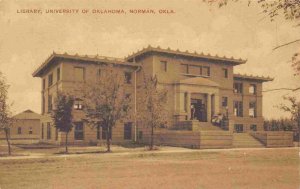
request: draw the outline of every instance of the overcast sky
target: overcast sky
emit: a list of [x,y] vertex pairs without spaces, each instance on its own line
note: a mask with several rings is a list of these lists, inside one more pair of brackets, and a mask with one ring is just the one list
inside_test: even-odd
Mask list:
[[[148,45],[159,46],[166,48],[195,51],[228,56],[240,57],[249,60],[246,64],[235,68],[235,73],[243,73],[275,77],[275,81],[264,84],[264,89],[287,87],[296,88],[299,84],[300,79],[294,76],[289,62],[292,56],[299,48],[300,43],[273,51],[276,46],[300,37],[299,27],[293,27],[294,23],[286,21],[280,18],[272,22],[262,14],[262,10],[254,3],[249,7],[244,3],[235,3],[221,9],[204,4],[199,0],[148,1],[144,0],[111,1],[103,0],[85,2],[81,1],[25,0],[0,0],[0,70],[5,74],[10,85],[9,96],[13,103],[13,112],[17,113],[29,109],[40,113],[41,99],[41,83],[40,78],[33,78],[31,74],[53,51],[93,55],[97,54],[105,56],[124,57]],[[286,91],[264,93],[264,116],[268,118],[286,116],[274,106],[282,103],[282,96],[293,93]],[[124,9],[128,14],[80,14],[45,14],[46,10],[59,8],[74,9],[100,9]],[[154,9],[157,14],[130,14],[129,9]],[[33,14],[17,13],[18,10],[34,8],[43,10],[43,14]],[[158,14],[159,9],[175,10],[175,14]]]

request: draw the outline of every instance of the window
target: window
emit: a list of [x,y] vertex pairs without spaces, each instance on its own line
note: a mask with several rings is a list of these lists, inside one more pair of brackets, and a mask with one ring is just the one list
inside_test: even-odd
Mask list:
[[249,89],[249,93],[252,94],[256,94],[256,85],[254,84],[250,84]]
[[52,72],[49,76],[48,74],[48,87],[52,86],[53,82],[53,75]]
[[181,64],[181,73],[188,74],[189,74],[189,66],[186,64]]
[[[107,139],[107,132],[106,134],[107,130],[107,126],[106,125],[102,125],[102,139],[105,140]],[[111,130],[108,134],[108,135],[111,140],[112,136],[112,132]]]
[[45,98],[43,93],[42,96],[43,94],[42,99],[42,114],[46,113],[45,112]]
[[48,95],[48,112],[52,111],[53,110],[53,106],[52,102],[53,100],[52,99],[52,95]]
[[77,110],[82,110],[83,108],[83,101],[80,99],[76,99],[74,103],[74,109]]
[[187,106],[188,100],[188,96],[187,92],[185,93],[184,94],[184,100],[183,98],[184,102],[184,111],[187,112],[188,107]]
[[251,126],[250,124],[250,130],[253,131],[257,131],[257,125],[252,124]]
[[202,67],[202,71],[201,75],[206,76],[210,76],[210,67],[204,66]]
[[22,128],[20,127],[18,127],[18,131],[17,132],[18,134],[22,134]]
[[139,131],[138,134],[138,138],[140,141],[143,137],[143,131]]
[[83,140],[84,138],[84,129],[83,122],[76,122],[74,123],[75,127],[74,134],[74,139],[77,140]]
[[197,66],[191,65],[190,64],[189,69],[190,74],[197,75],[201,75],[202,72],[201,67],[202,66]]
[[29,134],[33,134],[33,131],[31,126],[29,129]]
[[228,105],[228,97],[222,97],[222,107],[227,107]]
[[161,71],[166,72],[167,72],[167,61],[160,61],[160,63]]
[[42,123],[41,138],[44,139],[44,124]]
[[42,81],[42,89],[44,90],[46,86],[45,87],[46,83],[46,80],[44,78]]
[[77,81],[84,81],[85,79],[85,71],[83,67],[75,67],[74,70],[74,80]]
[[223,76],[226,78],[228,78],[228,69],[224,68],[222,69],[223,71]]
[[125,83],[130,84],[132,79],[132,75],[131,72],[126,72],[124,73],[125,77]]
[[98,140],[102,139],[100,138],[101,134],[101,123],[98,123],[97,126],[97,140]]
[[234,115],[238,117],[243,117],[243,102],[241,101],[234,101]]
[[47,124],[47,139],[51,139],[51,126],[49,122]]
[[250,102],[249,105],[249,116],[254,118],[255,116],[256,118],[256,102]]
[[243,84],[241,83],[234,83],[233,89],[234,87],[234,93],[243,93]]
[[57,81],[60,81],[60,68],[57,68]]
[[234,127],[234,131],[238,133],[242,133],[243,131],[243,124],[235,124]]
[[124,125],[124,140],[130,140],[132,136],[132,123],[130,122],[126,123]]

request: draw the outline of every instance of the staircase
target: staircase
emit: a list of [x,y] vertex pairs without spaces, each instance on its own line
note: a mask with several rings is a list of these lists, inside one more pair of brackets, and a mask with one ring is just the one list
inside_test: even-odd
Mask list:
[[236,148],[260,148],[265,147],[262,143],[249,134],[247,133],[233,133],[233,147]]

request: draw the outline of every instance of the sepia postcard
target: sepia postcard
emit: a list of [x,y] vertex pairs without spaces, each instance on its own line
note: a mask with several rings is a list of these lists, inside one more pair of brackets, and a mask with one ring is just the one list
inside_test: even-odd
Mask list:
[[300,0],[144,0],[0,0],[0,189],[34,188],[41,189],[151,188],[240,189],[293,189],[300,188],[300,44]]

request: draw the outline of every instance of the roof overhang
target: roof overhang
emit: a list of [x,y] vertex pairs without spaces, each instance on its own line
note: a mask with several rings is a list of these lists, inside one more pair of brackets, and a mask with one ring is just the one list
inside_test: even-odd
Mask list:
[[122,59],[113,58],[100,56],[96,55],[97,56],[92,56],[84,55],[86,56],[81,56],[77,54],[73,55],[65,54],[67,53],[62,54],[52,53],[49,58],[47,58],[45,62],[34,71],[32,75],[34,77],[41,77],[46,69],[58,62],[60,60],[80,61],[85,61],[83,62],[90,63],[99,64],[104,63],[118,65],[122,66],[139,67],[140,65],[136,63],[134,63],[128,62]]
[[243,74],[234,74],[234,79],[243,80],[253,81],[260,82],[264,82],[273,81],[274,79],[275,78],[260,76],[247,75]]
[[146,48],[144,48],[141,50],[126,57],[125,56],[125,60],[131,62],[135,59],[147,54],[152,53],[160,53],[169,55],[185,57],[202,59],[209,60],[217,61],[234,65],[238,65],[246,63],[247,60],[244,60],[240,58],[238,59],[232,58],[234,57],[229,58],[225,56],[222,57],[217,55],[213,55],[201,53],[197,53],[196,51],[192,53],[193,52],[185,51],[185,52],[177,50],[173,50],[169,48],[167,49],[163,49],[158,46],[157,48],[149,46]]

